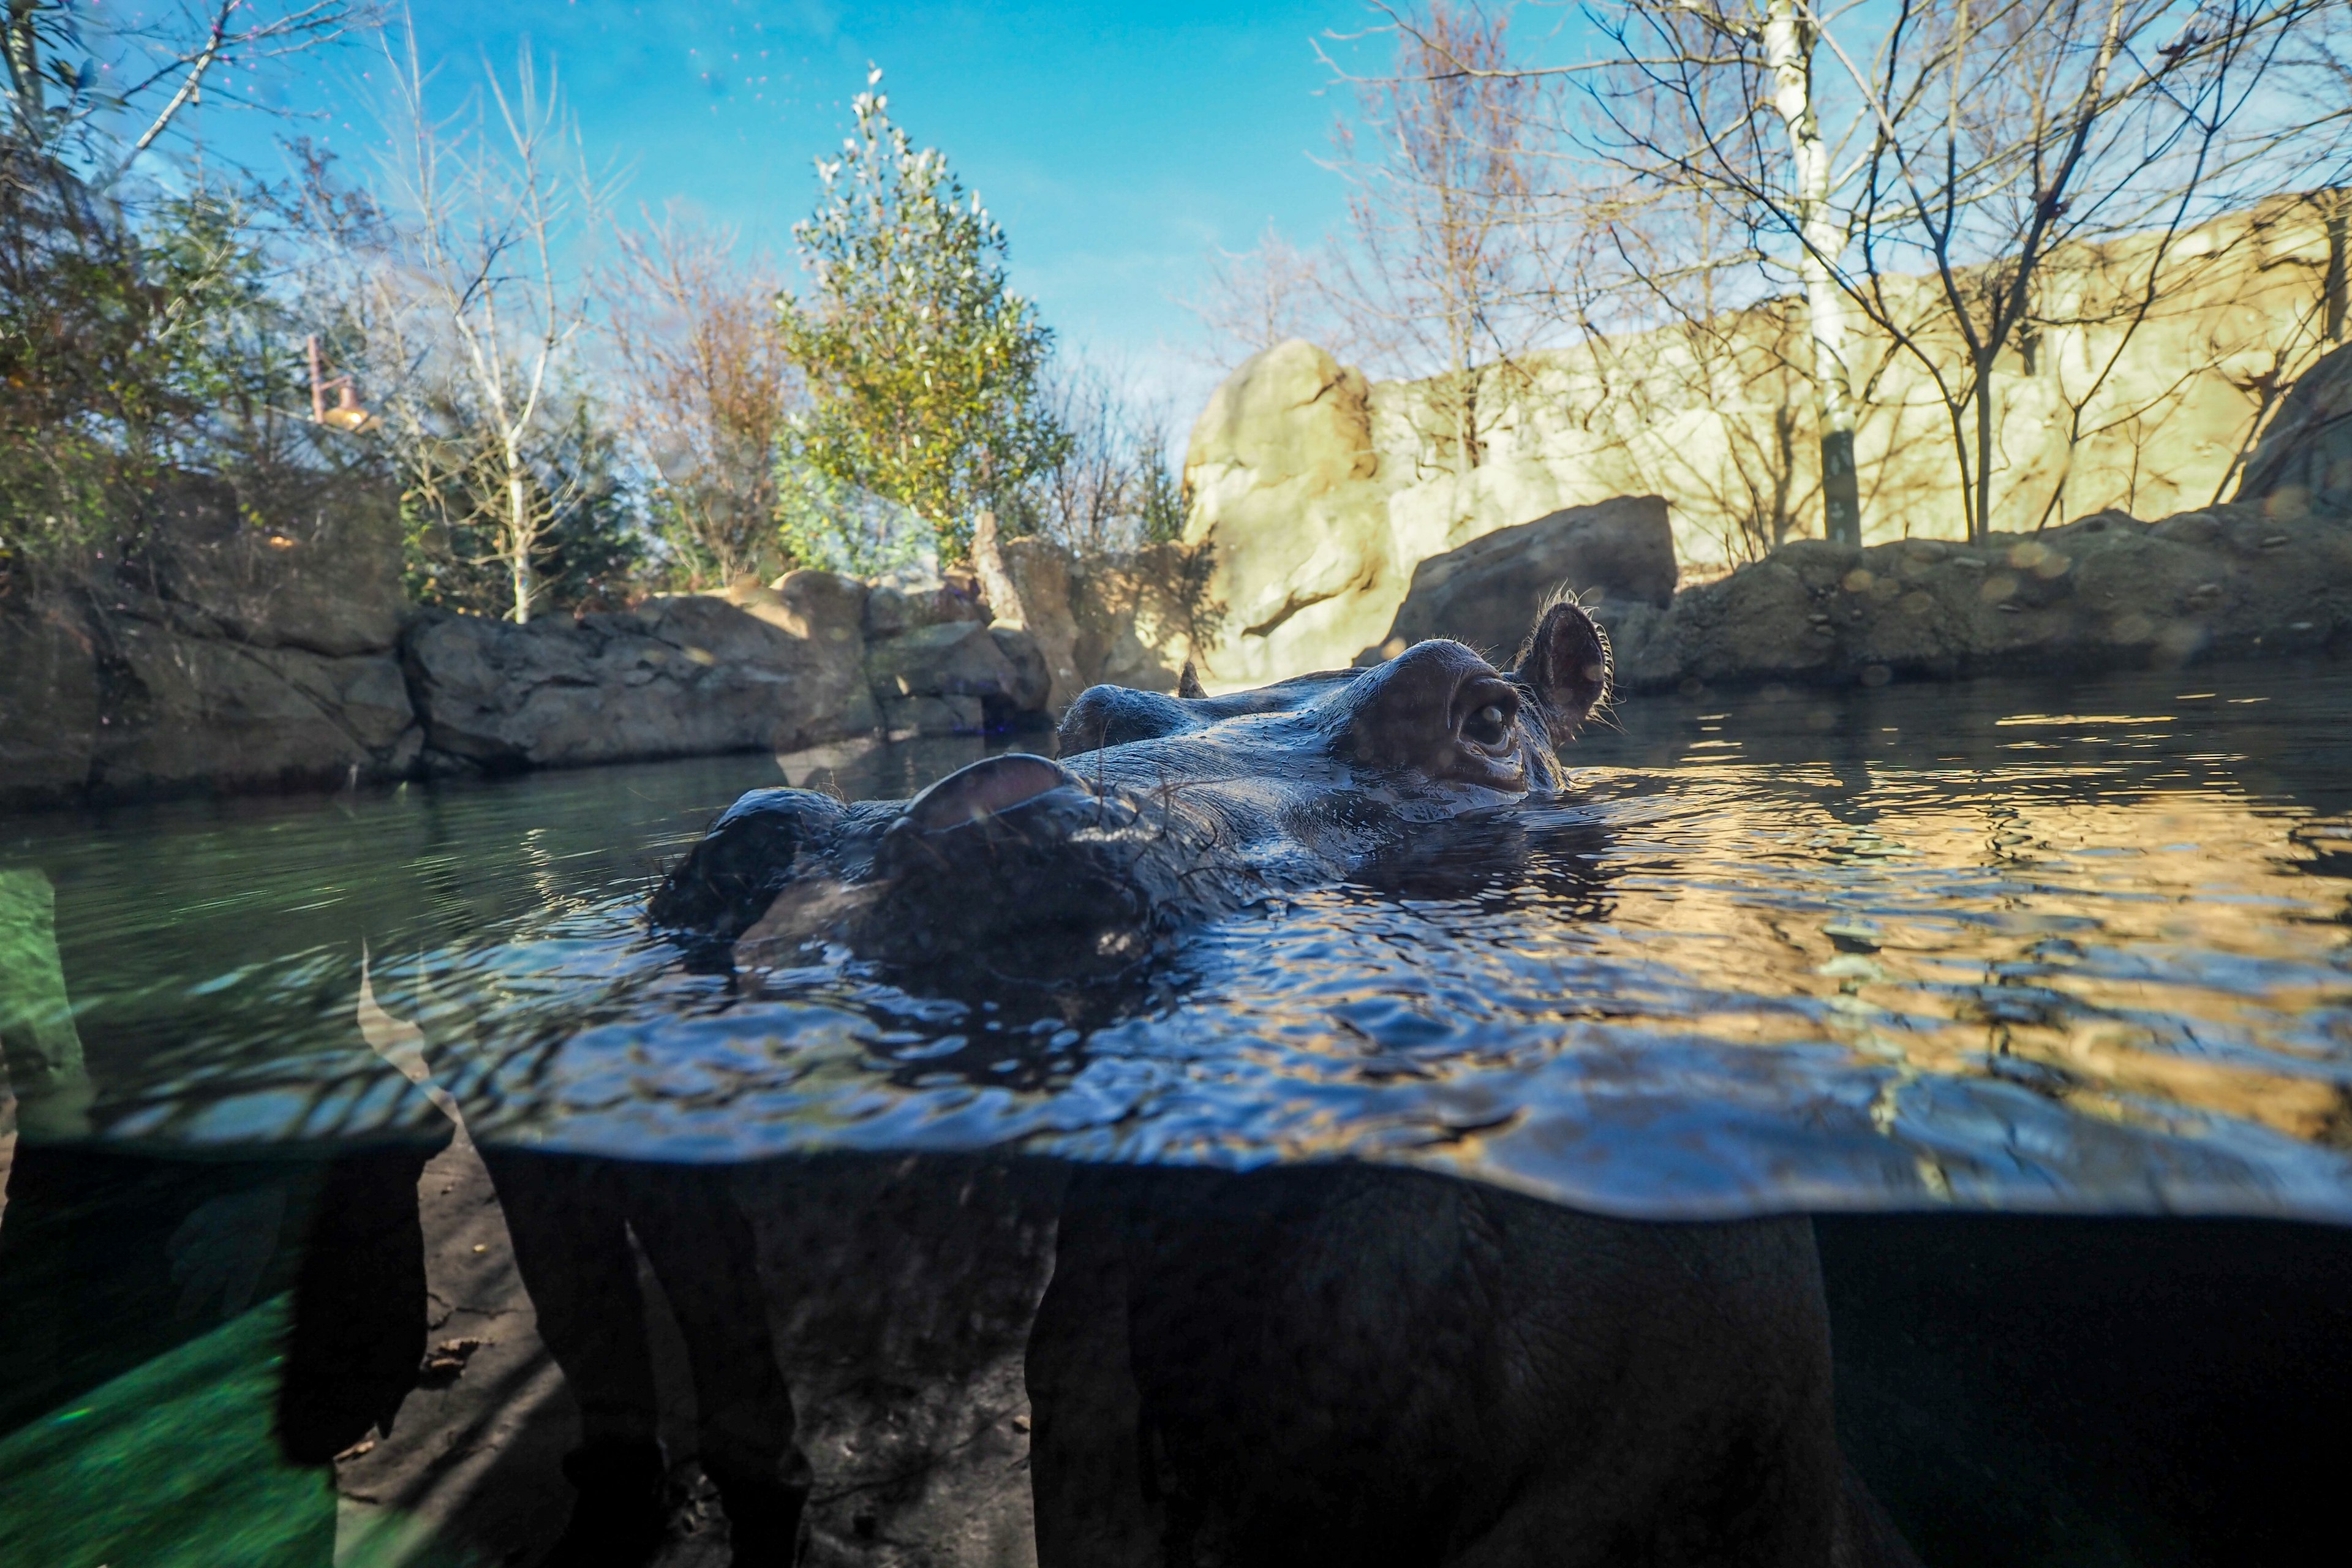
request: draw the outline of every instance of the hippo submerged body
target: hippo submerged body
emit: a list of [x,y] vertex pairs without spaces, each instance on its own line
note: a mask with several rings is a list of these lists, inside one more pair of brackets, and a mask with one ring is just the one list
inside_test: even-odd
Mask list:
[[[1916,1567],[1842,1462],[1833,1428],[1826,1312],[1810,1221],[1796,1215],[1692,1226],[1614,1220],[1403,1169],[1325,1164],[1249,1173],[1076,1167],[1067,1174],[1047,1285],[1025,1330],[1035,1558],[1045,1568],[1233,1568],[1297,1563],[1471,1568],[1633,1563],[1799,1568]],[[1189,928],[1274,893],[1395,868],[1419,847],[1448,853],[1449,824],[1564,789],[1559,751],[1607,697],[1607,639],[1572,599],[1548,605],[1507,672],[1457,642],[1426,640],[1372,669],[1320,673],[1226,697],[1093,688],[1066,715],[1056,760],[1005,753],[962,769],[908,801],[847,803],[802,789],[755,791],[726,812],[652,900],[652,924],[689,947],[720,945],[744,968],[790,967],[841,947],[934,985],[969,977],[1081,982],[1127,972]]]
[[727,811],[654,896],[653,926],[693,943],[729,942],[755,964],[785,963],[809,943],[839,943],[871,960],[1051,981],[1111,974],[1133,965],[1178,931],[1277,891],[1339,879],[1421,826],[1559,789],[1566,776],[1556,754],[1606,696],[1610,658],[1604,635],[1572,600],[1549,606],[1507,673],[1457,642],[1430,640],[1370,670],[1324,672],[1230,696],[1163,695],[1097,686],[1074,702],[1059,731],[1061,761],[1010,752],[970,765],[908,801],[845,803],[816,792],[780,788],[750,793]]

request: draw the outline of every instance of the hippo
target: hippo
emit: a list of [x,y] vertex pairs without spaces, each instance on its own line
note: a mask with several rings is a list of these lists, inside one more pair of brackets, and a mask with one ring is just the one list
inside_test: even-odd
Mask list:
[[1031,1461],[1038,1568],[1265,1568],[1323,1562],[1360,1568],[1580,1568],[1628,1563],[1768,1568],[1918,1568],[1916,1558],[1840,1451],[1833,1406],[1829,1317],[1812,1224],[1801,1214],[1711,1223],[1643,1222],[1586,1213],[1435,1172],[1337,1161],[1244,1171],[1106,1166],[1074,1169],[1063,1198],[1052,1275],[1027,1339],[1025,1381],[1034,1417]]
[[1003,752],[948,775],[908,801],[846,803],[814,791],[773,787],[747,794],[721,815],[649,900],[654,929],[705,954],[722,949],[750,968],[782,963],[814,942],[950,982],[959,973],[1055,984],[1097,980],[1130,971],[1198,924],[1280,893],[1345,879],[1430,826],[1562,791],[1568,776],[1558,753],[1608,699],[1611,658],[1606,636],[1570,595],[1549,602],[1507,673],[1460,642],[1429,639],[1370,669],[1318,672],[1229,696],[1207,696],[1189,673],[1174,696],[1097,685],[1074,701],[1058,728],[1058,759]]

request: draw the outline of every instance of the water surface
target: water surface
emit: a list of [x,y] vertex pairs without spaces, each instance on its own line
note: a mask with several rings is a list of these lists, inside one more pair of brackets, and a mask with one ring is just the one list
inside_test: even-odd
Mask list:
[[[352,794],[15,817],[0,827],[0,865],[54,884],[61,972],[88,1061],[89,1109],[48,1123],[114,1146],[226,1152],[429,1133],[447,1121],[376,1048],[412,1040],[478,1140],[676,1161],[732,1161],[809,1150],[1021,1150],[1097,1159],[1242,1164],[1343,1154],[1418,1163],[1629,1216],[1963,1206],[2352,1218],[2352,989],[2344,922],[2352,868],[2352,674],[2326,665],[2230,667],[2044,684],[2018,681],[1640,699],[1576,748],[1570,795],[1437,832],[1358,880],[1240,913],[1124,984],[1083,992],[949,994],[842,958],[760,982],[688,972],[638,924],[650,881],[739,791],[791,779],[858,796],[903,795],[980,753],[980,742],[719,759]],[[362,961],[382,1011],[362,1027]]]

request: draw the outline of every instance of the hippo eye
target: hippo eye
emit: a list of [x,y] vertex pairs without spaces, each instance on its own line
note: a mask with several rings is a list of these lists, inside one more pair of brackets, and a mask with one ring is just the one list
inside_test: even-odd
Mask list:
[[1500,704],[1490,703],[1473,713],[1464,727],[1465,737],[1484,747],[1500,745],[1507,736],[1509,718]]

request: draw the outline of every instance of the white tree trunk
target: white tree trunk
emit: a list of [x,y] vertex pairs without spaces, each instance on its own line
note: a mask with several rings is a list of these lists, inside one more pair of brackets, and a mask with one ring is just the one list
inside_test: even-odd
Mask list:
[[1861,522],[1854,451],[1855,414],[1845,343],[1845,301],[1831,274],[1830,260],[1843,253],[1847,237],[1829,201],[1831,153],[1821,133],[1811,94],[1814,31],[1793,0],[1769,0],[1763,37],[1773,81],[1773,103],[1789,133],[1802,248],[1800,271],[1806,289],[1813,360],[1812,374],[1822,449],[1822,483],[1828,538],[1859,545]]
[[514,599],[513,618],[518,625],[529,623],[535,592],[530,557],[534,536],[528,510],[527,488],[518,446],[510,439],[505,445],[511,576]]

